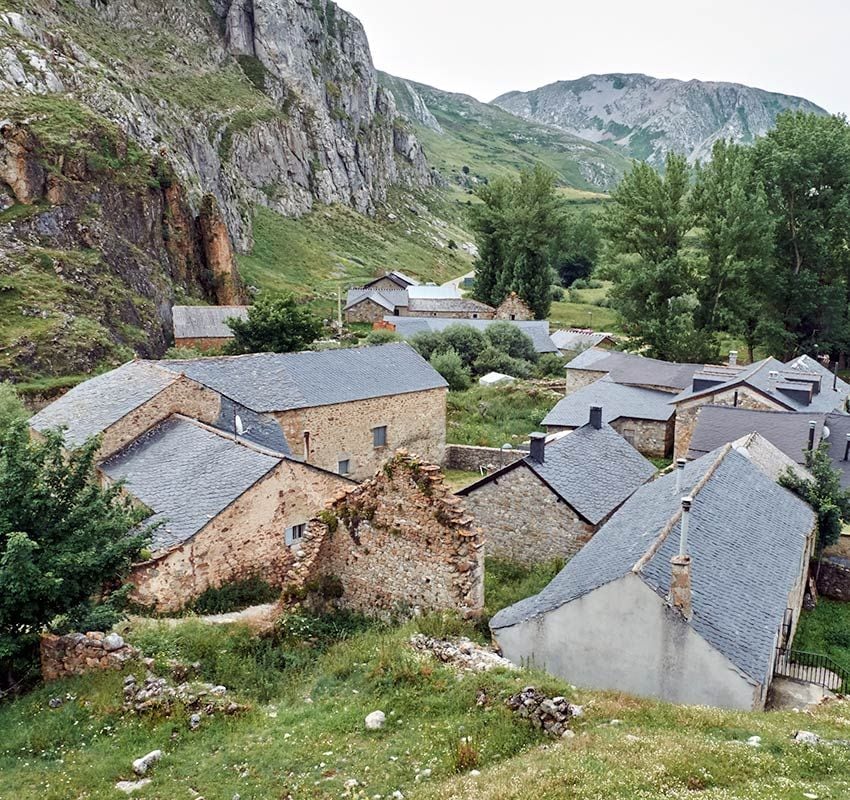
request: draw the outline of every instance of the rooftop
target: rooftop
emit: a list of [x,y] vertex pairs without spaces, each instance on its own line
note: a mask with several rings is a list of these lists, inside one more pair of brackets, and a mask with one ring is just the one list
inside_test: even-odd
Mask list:
[[225,322],[229,318],[247,319],[248,313],[248,306],[174,306],[172,310],[174,339],[193,338],[229,338],[233,337],[233,332]]
[[384,321],[395,326],[396,333],[406,339],[422,332],[440,332],[452,325],[465,325],[483,331],[490,325],[506,323],[517,326],[532,339],[535,349],[538,353],[555,353],[559,352],[549,336],[549,328],[547,320],[535,321],[492,320],[464,318],[448,319],[444,318],[402,317],[386,316]]
[[614,338],[614,334],[606,332],[597,332],[587,329],[572,329],[566,330],[560,329],[551,334],[552,340],[560,350],[581,351],[596,346],[604,340]]
[[449,285],[441,285],[428,284],[424,285],[412,286],[408,288],[408,296],[411,301],[417,300],[450,299],[461,299],[461,293],[457,287]]
[[754,682],[763,683],[770,669],[776,635],[782,623],[790,593],[800,577],[800,566],[815,519],[809,507],[762,472],[743,452],[728,445],[684,466],[681,490],[676,490],[676,474],[670,473],[638,489],[543,591],[499,612],[490,622],[496,630],[538,617],[632,572],[664,599],[669,594],[671,573],[670,558],[679,551],[682,495],[694,496],[688,538],[692,567],[693,616],[688,624]]
[[368,288],[373,284],[387,278],[397,284],[401,289],[405,289],[409,286],[415,286],[419,285],[419,281],[397,270],[393,270],[373,279],[365,284],[363,288]]
[[567,369],[576,369],[589,370],[607,373],[614,382],[628,385],[648,387],[657,387],[670,392],[679,392],[691,385],[695,373],[705,368],[703,365],[668,362],[623,352],[591,348],[581,353],[567,364]]
[[396,289],[392,290],[384,289],[373,289],[365,288],[363,289],[349,289],[347,295],[345,310],[346,310],[365,300],[371,300],[388,311],[393,312],[396,307],[407,307],[408,303],[408,294],[406,289]]
[[474,300],[458,297],[448,297],[418,298],[410,295],[408,307],[409,312],[428,313],[456,313],[479,314],[493,314],[494,308]]
[[609,375],[601,379],[581,388],[561,399],[543,420],[543,426],[570,427],[578,427],[584,424],[588,418],[589,410],[592,406],[601,406],[603,410],[603,421],[609,423],[622,418],[639,419],[666,422],[673,416],[675,409],[670,403],[671,396],[667,392],[625,385],[614,382]]

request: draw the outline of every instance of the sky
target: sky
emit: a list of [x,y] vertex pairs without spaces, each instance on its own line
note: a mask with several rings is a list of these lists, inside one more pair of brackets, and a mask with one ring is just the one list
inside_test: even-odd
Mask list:
[[590,73],[640,72],[657,77],[728,81],[807,98],[834,113],[850,113],[850,2],[843,0],[573,0],[338,0],[339,4],[363,21],[377,68],[445,90],[466,93],[486,102],[510,90],[528,90],[559,80],[575,79]]

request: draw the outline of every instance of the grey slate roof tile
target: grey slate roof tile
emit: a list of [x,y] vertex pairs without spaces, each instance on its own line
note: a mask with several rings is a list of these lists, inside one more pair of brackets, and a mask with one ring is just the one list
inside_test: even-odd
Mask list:
[[158,361],[165,369],[184,373],[190,378],[257,412],[273,412],[320,406],[446,387],[446,381],[413,348],[403,342],[379,346],[281,354],[264,353],[241,356]]
[[552,340],[560,350],[581,351],[596,346],[606,339],[613,339],[614,335],[607,332],[599,332],[576,329],[565,330],[561,329],[551,334]]
[[490,325],[500,323],[506,323],[517,326],[532,339],[536,353],[557,353],[558,349],[552,341],[549,335],[549,326],[547,320],[535,321],[493,320],[462,318],[458,319],[403,317],[387,316],[383,320],[394,325],[397,333],[403,338],[408,339],[422,332],[441,332],[450,326],[459,324],[475,328],[483,332]]
[[588,369],[607,373],[612,380],[618,383],[637,386],[661,387],[669,391],[680,391],[691,385],[694,374],[703,369],[705,365],[673,363],[644,357],[624,352],[591,349],[581,353],[568,363],[567,369]]
[[371,300],[382,307],[386,310],[392,312],[397,307],[407,307],[409,301],[407,291],[404,289],[393,290],[383,289],[349,289],[347,295],[347,299],[345,309],[346,311],[365,299]]
[[[676,477],[672,472],[638,489],[543,591],[499,612],[490,622],[495,630],[537,617],[632,572],[680,507],[680,498],[709,476],[694,498],[689,529],[693,607],[692,627],[741,671],[760,684],[768,677],[775,637],[782,623],[788,596],[799,578],[807,537],[814,524],[814,514],[806,504],[766,476],[746,456],[726,446],[686,465],[681,490],[676,492]],[[679,521],[636,574],[663,599],[670,591],[670,558],[678,551],[680,530]]]
[[671,395],[666,392],[625,385],[614,382],[610,376],[606,376],[568,395],[559,401],[541,422],[544,426],[567,427],[579,427],[587,421],[591,406],[601,406],[603,410],[603,421],[609,423],[621,418],[629,418],[665,422],[673,416],[675,409],[670,403]]
[[65,440],[70,447],[77,447],[93,436],[100,434],[116,422],[152,398],[177,380],[179,376],[150,362],[133,361],[101,375],[92,378],[71,389],[31,418],[29,423],[32,428],[41,432],[60,427],[66,427]]
[[175,339],[190,338],[231,338],[234,334],[225,321],[229,318],[247,319],[248,313],[248,306],[174,306],[172,310],[173,320],[173,330]]
[[470,314],[481,313],[493,313],[494,309],[490,306],[471,299],[454,297],[438,298],[422,298],[410,297],[408,305],[409,312],[428,313],[466,313]]
[[124,480],[127,491],[143,503],[153,512],[147,523],[162,523],[153,534],[152,549],[156,551],[171,548],[188,540],[261,478],[281,463],[283,457],[262,453],[183,417],[174,416],[154,428],[100,465],[101,470],[114,481]]

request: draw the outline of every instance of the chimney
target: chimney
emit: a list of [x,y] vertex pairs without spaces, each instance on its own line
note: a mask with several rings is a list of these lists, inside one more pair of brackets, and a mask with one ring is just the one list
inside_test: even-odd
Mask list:
[[813,420],[809,422],[809,437],[808,448],[810,451],[814,450],[815,445],[816,421]]
[[732,349],[729,353],[729,359],[728,364],[731,368],[737,366],[738,351]]
[[686,496],[682,501],[682,513],[680,525],[681,530],[679,554],[671,559],[670,603],[673,608],[679,610],[685,620],[690,620],[693,614],[692,606],[691,578],[690,573],[691,559],[688,553],[688,541],[687,543],[690,510],[692,503],[692,498]]
[[601,429],[602,425],[602,407],[596,406],[592,406],[590,409],[590,415],[589,420],[591,425],[596,429]]
[[779,372],[772,370],[768,372],[769,384],[769,391],[776,391],[776,386],[779,380]]
[[846,437],[847,441],[845,446],[844,461],[848,461],[848,456],[850,456],[850,433],[848,433]]
[[687,462],[685,458],[679,458],[676,462],[676,492],[678,495],[681,491],[683,472]]
[[546,434],[542,433],[532,433],[530,437],[530,456],[532,460],[538,463],[544,463],[545,459],[545,448]]

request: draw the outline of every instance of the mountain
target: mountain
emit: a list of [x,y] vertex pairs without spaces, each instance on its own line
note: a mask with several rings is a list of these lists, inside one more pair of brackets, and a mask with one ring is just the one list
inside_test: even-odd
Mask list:
[[318,206],[337,203],[369,216],[398,188],[421,191],[436,181],[410,126],[397,113],[392,95],[380,86],[361,22],[328,0],[61,0],[0,0],[0,379],[87,370],[103,360],[118,360],[130,352],[157,356],[166,346],[172,302],[180,298],[222,302],[240,294],[233,255],[252,251],[254,209],[261,206],[280,215],[299,216]]
[[591,141],[606,144],[628,156],[661,166],[668,151],[683,153],[692,161],[709,157],[714,141],[723,138],[747,144],[772,129],[779,112],[794,110],[826,114],[824,110],[804,99],[730,83],[659,79],[640,74],[588,75],[573,81],[561,81],[527,92],[510,92],[495,99],[494,104],[527,120],[551,126]]
[[509,173],[541,163],[553,170],[567,187],[597,192],[613,188],[630,164],[627,158],[603,146],[539,122],[525,120],[494,105],[482,103],[467,95],[452,93],[380,72],[379,83],[394,95],[399,112],[413,124],[417,137],[422,143],[430,161],[443,176],[465,185],[477,178]]

